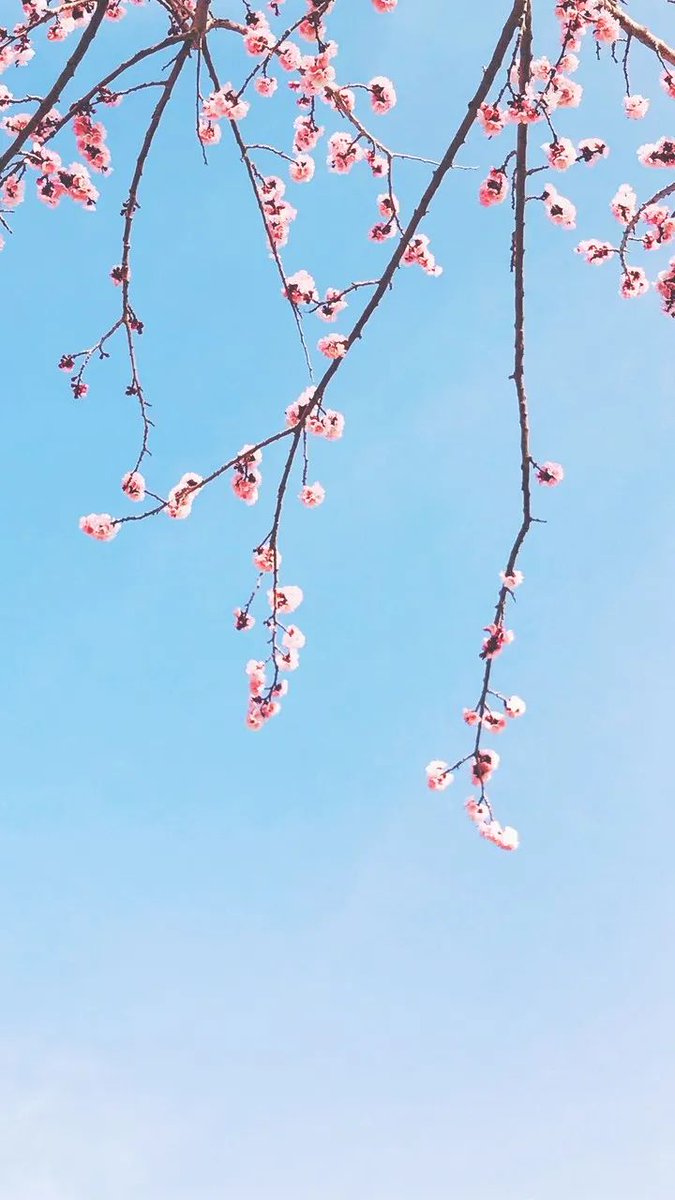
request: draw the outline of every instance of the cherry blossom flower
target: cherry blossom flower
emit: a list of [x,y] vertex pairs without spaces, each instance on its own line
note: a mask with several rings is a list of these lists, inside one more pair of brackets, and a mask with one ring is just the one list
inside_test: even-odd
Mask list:
[[275,569],[275,563],[278,570],[282,562],[282,554],[277,550],[267,545],[263,545],[256,548],[253,554],[253,564],[262,572],[272,573]]
[[348,345],[348,340],[346,336],[337,334],[331,334],[320,339],[317,344],[317,347],[322,354],[331,359],[338,359],[344,357],[347,351]]
[[489,137],[499,134],[504,128],[506,117],[498,105],[491,105],[487,103],[483,103],[478,110],[477,120],[481,125],[487,137]]
[[484,715],[482,719],[483,726],[495,733],[500,733],[504,731],[507,725],[507,719],[502,715],[488,710]]
[[570,139],[564,138],[550,143],[546,143],[542,146],[551,167],[557,170],[566,170],[575,163],[577,155],[576,149]]
[[401,262],[404,266],[418,265],[430,276],[437,277],[442,274],[443,268],[436,263],[435,257],[429,249],[429,237],[423,234],[418,234],[411,238],[403,254]]
[[186,519],[190,514],[194,500],[200,485],[203,481],[201,476],[195,473],[186,473],[181,478],[176,486],[169,492],[166,511],[169,516],[174,519]]
[[593,265],[598,265],[606,261],[610,258],[615,251],[610,243],[592,239],[582,241],[575,249],[576,253],[583,255],[587,262]]
[[629,94],[624,99],[623,103],[625,115],[630,119],[635,120],[642,120],[646,115],[650,105],[650,100],[641,95],[635,94]]
[[660,273],[655,286],[663,301],[663,310],[665,314],[671,317],[675,317],[675,258],[672,258],[669,263],[668,268]]
[[437,791],[445,790],[453,781],[453,776],[447,763],[441,760],[432,760],[425,768],[427,779],[427,785],[429,789]]
[[277,612],[293,612],[299,607],[303,599],[303,592],[300,587],[293,585],[279,587],[268,591],[268,600],[270,607]]
[[312,508],[316,507],[323,503],[325,496],[325,490],[321,484],[317,482],[311,485],[304,485],[298,497],[305,506]]
[[671,71],[665,69],[660,81],[662,87],[670,98],[675,99],[675,74]]
[[313,178],[315,171],[315,161],[308,155],[299,155],[289,167],[289,174],[293,181],[297,183],[309,182]]
[[239,121],[247,115],[250,106],[248,102],[239,98],[231,83],[228,82],[208,97],[203,106],[203,115],[210,120],[217,120],[224,117],[231,121]]
[[125,473],[122,479],[122,491],[127,495],[129,499],[135,502],[140,502],[145,498],[146,490],[145,480],[142,474],[137,471]]
[[278,87],[278,82],[276,78],[267,76],[257,78],[254,86],[257,92],[262,96],[267,98],[273,96]]
[[612,213],[621,224],[628,225],[637,211],[637,198],[633,189],[627,184],[622,184],[611,201],[610,206]]
[[546,462],[537,467],[536,472],[537,480],[541,485],[551,487],[557,486],[564,478],[564,469],[559,463],[551,462]]
[[198,125],[198,136],[201,142],[205,145],[215,145],[220,142],[222,133],[220,125],[212,121],[200,119]]
[[330,409],[326,409],[323,415],[322,428],[322,436],[327,440],[339,440],[343,435],[345,424],[345,419],[343,413]]
[[637,152],[638,158],[642,165],[649,167],[662,168],[667,168],[675,166],[675,139],[662,137],[656,143],[642,145]]
[[320,306],[318,307],[316,315],[321,319],[327,322],[331,322],[335,320],[339,314],[347,307],[347,303],[340,291],[329,288],[326,292],[324,299]]
[[372,0],[373,5],[377,12],[382,13],[392,13],[398,4],[398,0]]
[[481,720],[480,714],[476,710],[464,708],[463,713],[463,721],[469,726],[475,726],[479,724]]
[[645,272],[641,267],[633,267],[628,269],[623,273],[620,288],[620,295],[624,298],[635,298],[646,293],[649,289],[649,282]]
[[481,185],[479,189],[479,200],[482,206],[490,206],[501,203],[505,200],[509,189],[508,180],[504,171],[492,167],[487,178]]
[[500,757],[495,751],[489,750],[478,750],[475,755],[472,762],[472,782],[475,784],[484,784],[488,782],[494,771],[499,765]]
[[314,279],[307,271],[303,269],[288,277],[282,293],[295,305],[317,303],[319,298]]
[[514,589],[519,586],[524,580],[524,574],[519,570],[515,569],[510,572],[501,571],[499,576],[505,586],[511,589]]
[[609,148],[605,142],[601,139],[595,138],[582,139],[578,144],[578,150],[580,159],[585,163],[592,166],[601,158],[607,158],[609,154]]
[[360,145],[355,142],[349,133],[339,132],[334,134],[329,138],[327,163],[330,169],[336,173],[347,174],[355,164],[363,158],[363,151]]
[[246,631],[254,627],[255,623],[255,618],[250,615],[247,611],[240,608],[235,608],[233,613],[235,620],[235,629],[238,631]]
[[93,513],[80,518],[79,527],[86,534],[96,540],[103,541],[110,541],[117,536],[120,527],[108,513],[97,514]]
[[505,647],[513,642],[515,636],[513,632],[505,629],[502,624],[493,623],[484,628],[489,637],[484,639],[482,649],[480,655],[481,659],[492,659],[502,652]]
[[393,83],[387,78],[383,76],[377,76],[372,79],[368,85],[371,97],[371,105],[375,113],[382,115],[386,114],[395,106],[397,98]]
[[290,649],[301,650],[306,644],[306,638],[303,632],[296,625],[290,625],[286,627],[282,640],[284,646]]
[[505,710],[508,716],[515,719],[523,715],[526,711],[526,702],[514,694],[505,701]]
[[574,229],[576,225],[576,208],[572,202],[558,193],[552,184],[546,183],[544,190],[543,197],[546,210],[550,220],[555,224],[567,229]]

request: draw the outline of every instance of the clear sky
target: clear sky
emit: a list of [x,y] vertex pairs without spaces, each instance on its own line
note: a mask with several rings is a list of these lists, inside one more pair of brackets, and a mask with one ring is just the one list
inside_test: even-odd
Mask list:
[[[466,779],[436,797],[424,788],[424,764],[469,750],[460,710],[479,694],[478,643],[519,514],[508,253],[510,211],[478,209],[478,172],[453,173],[425,227],[446,273],[437,281],[407,270],[336,380],[331,402],[348,417],[344,441],[317,446],[311,472],[328,490],[319,512],[290,502],[282,540],[287,581],[303,585],[307,646],[281,717],[257,735],[244,729],[246,659],[259,642],[231,630],[231,611],[251,586],[250,551],[267,528],[279,456],[266,455],[261,505],[247,510],[222,482],[199,498],[189,521],[153,520],[98,546],[77,531],[82,512],[127,511],[118,480],[133,460],[138,426],[121,357],[93,371],[87,402],[74,403],[56,360],[96,339],[119,302],[106,274],[119,259],[119,211],[148,99],[129,100],[109,117],[114,166],[95,216],[65,202],[56,213],[27,202],[4,254],[4,667],[0,838],[0,1195],[7,1200],[618,1200],[665,1200],[673,1196],[673,894],[670,834],[674,563],[672,331],[655,298],[621,302],[614,268],[590,269],[571,252],[579,237],[614,236],[607,200],[626,179],[646,190],[658,177],[636,167],[635,146],[675,129],[675,107],[659,94],[654,68],[636,51],[634,88],[655,100],[642,126],[623,122],[621,69],[586,54],[587,104],[560,123],[569,137],[606,136],[613,154],[591,172],[578,167],[558,185],[581,209],[577,234],[554,229],[534,211],[530,237],[529,368],[534,455],[565,463],[565,486],[535,497],[547,524],[531,534],[513,623],[518,639],[496,668],[497,685],[526,697],[529,712],[496,745],[503,759],[492,792],[499,818],[520,828],[522,849],[509,856],[480,841],[462,812]],[[187,469],[204,472],[270,430],[306,383],[297,343],[227,131],[204,170],[192,134],[190,88],[177,95],[141,195],[133,283],[143,319],[142,370],[157,422],[150,479],[164,491]],[[442,153],[493,45],[504,5],[493,0],[468,9],[454,30],[441,0],[402,0],[394,17],[377,17],[367,0],[341,0],[332,27],[344,48],[340,78],[393,77],[400,103],[380,127],[393,147],[434,156]],[[323,288],[370,276],[388,252],[367,243],[377,187],[364,176],[328,177],[321,165],[315,186],[293,192],[300,211],[285,258],[290,271],[307,266]],[[288,141],[289,108],[260,100],[247,135]],[[506,153],[475,135],[460,160],[483,171]],[[151,16],[134,10],[105,36],[125,51]],[[224,77],[241,78],[241,52],[231,39],[218,51]],[[422,187],[427,168],[410,164],[398,189],[406,205]],[[669,6],[643,3],[641,13],[673,37]]]

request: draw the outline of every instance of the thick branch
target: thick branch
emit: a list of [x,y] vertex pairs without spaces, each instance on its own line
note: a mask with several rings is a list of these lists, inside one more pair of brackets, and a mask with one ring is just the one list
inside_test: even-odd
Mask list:
[[605,0],[605,7],[619,23],[626,34],[633,37],[655,53],[664,60],[675,66],[675,50],[661,38],[653,33],[648,27],[637,22],[614,0]]

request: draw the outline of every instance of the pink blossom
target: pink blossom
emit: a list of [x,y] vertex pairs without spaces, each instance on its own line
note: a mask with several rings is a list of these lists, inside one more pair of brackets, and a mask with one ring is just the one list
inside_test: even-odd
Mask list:
[[595,138],[582,139],[578,144],[578,150],[581,160],[588,165],[594,165],[599,158],[607,158],[609,154],[609,148],[605,142],[601,139]]
[[195,473],[186,473],[181,478],[176,486],[169,492],[166,511],[169,516],[174,519],[186,519],[190,514],[194,500],[200,485],[203,481],[201,476]]
[[356,163],[363,158],[363,149],[357,144],[349,133],[337,132],[330,137],[328,143],[328,154],[327,161],[329,168],[337,173],[348,173]]
[[491,105],[483,102],[478,111],[477,119],[488,137],[498,134],[503,130],[505,122],[505,114],[499,109],[498,105]]
[[488,710],[484,715],[482,719],[483,726],[495,733],[501,733],[506,727],[507,723],[506,718],[502,715]]
[[593,265],[598,265],[604,262],[614,253],[614,249],[610,243],[592,239],[583,241],[575,248],[575,252],[584,256],[587,262]]
[[293,181],[297,183],[309,182],[313,178],[315,171],[315,164],[313,159],[308,155],[301,155],[296,158],[289,168],[289,174]]
[[382,13],[392,13],[397,6],[398,0],[372,0],[373,5],[377,12]]
[[204,102],[203,109],[204,116],[210,119],[217,119],[224,117],[231,121],[238,121],[244,118],[248,112],[250,105],[244,100],[239,98],[231,83],[228,82],[215,92]]
[[520,585],[524,580],[524,574],[519,570],[515,569],[508,573],[504,571],[500,572],[500,578],[505,586],[511,589],[514,589]]
[[279,47],[277,51],[279,62],[283,69],[289,72],[297,70],[300,66],[303,60],[303,55],[301,50],[295,43],[289,42],[284,42]]
[[564,469],[559,463],[551,462],[546,462],[537,466],[536,471],[537,481],[542,485],[550,487],[554,487],[563,481],[564,477]]
[[463,721],[469,726],[475,726],[479,724],[481,720],[480,714],[476,710],[465,708],[463,710]]
[[306,270],[302,269],[287,278],[285,288],[282,293],[295,305],[317,303],[319,298],[314,279]]
[[8,207],[14,208],[23,202],[25,194],[25,185],[23,179],[11,174],[3,184],[0,194],[2,203]]
[[623,274],[620,289],[620,295],[624,298],[635,298],[646,293],[649,288],[649,282],[645,272],[641,267],[633,267],[626,270]]
[[623,103],[625,115],[632,120],[642,120],[646,115],[650,105],[649,99],[637,94],[632,94],[625,97]]
[[210,144],[214,145],[219,143],[221,139],[221,130],[220,125],[211,121],[200,119],[198,125],[198,136],[201,142],[206,145]]
[[616,18],[607,13],[602,13],[597,17],[593,32],[597,41],[611,44],[617,41],[620,35],[621,30],[621,26]]
[[317,311],[317,316],[321,319],[327,322],[331,322],[335,320],[341,311],[347,307],[347,303],[343,297],[343,293],[336,289],[328,288],[324,299]]
[[294,124],[295,133],[293,143],[293,148],[295,152],[310,151],[314,149],[324,132],[324,128],[316,124],[312,115],[308,116],[300,116],[295,119]]
[[300,587],[293,585],[279,587],[268,591],[268,601],[273,611],[280,612],[292,612],[296,610],[302,602],[303,598],[303,592]]
[[135,502],[140,502],[145,498],[146,490],[145,480],[142,474],[137,471],[125,473],[122,479],[122,491],[127,495],[129,499]]
[[325,496],[325,491],[322,485],[318,482],[311,485],[304,485],[298,497],[304,505],[311,508],[316,507],[323,503]]
[[472,782],[475,784],[484,784],[488,782],[494,770],[499,766],[500,756],[495,752],[491,750],[479,750],[475,755],[472,764]]
[[274,658],[276,664],[279,670],[284,671],[292,671],[298,668],[300,660],[298,650],[291,648],[279,648],[275,649]]
[[563,138],[550,143],[545,143],[542,147],[546,155],[550,166],[557,170],[566,170],[574,164],[576,160],[576,149],[570,139]]
[[576,225],[576,209],[573,203],[566,198],[559,195],[553,185],[546,183],[544,190],[543,197],[548,216],[553,223],[568,229],[573,229]]
[[507,104],[507,117],[508,121],[518,124],[529,124],[534,123],[541,119],[541,115],[537,107],[534,96],[531,90],[527,89],[525,93],[514,96]]
[[272,573],[275,569],[275,563],[278,570],[282,562],[282,557],[280,552],[267,545],[263,545],[256,548],[253,554],[253,564],[262,572]]
[[505,646],[512,643],[515,636],[513,632],[505,629],[502,624],[493,623],[484,628],[489,637],[484,639],[480,656],[483,659],[492,659],[502,652]]
[[429,789],[440,791],[445,790],[453,781],[453,776],[447,763],[442,760],[433,760],[427,764],[425,769],[427,777],[427,785]]
[[252,628],[255,624],[255,618],[250,615],[246,610],[240,608],[236,608],[233,613],[235,620],[235,629],[238,631],[246,631]]
[[660,273],[655,286],[663,301],[662,309],[665,314],[671,317],[675,317],[675,258],[672,258],[669,263],[668,268]]
[[487,178],[481,185],[479,189],[479,200],[482,205],[487,207],[503,202],[508,194],[509,186],[507,177],[504,171],[492,168],[489,173]]
[[436,263],[435,257],[429,248],[429,239],[427,235],[419,234],[412,237],[407,245],[401,260],[403,265],[418,265],[430,276],[437,277],[442,274],[443,268]]
[[278,87],[278,83],[277,79],[273,77],[264,76],[257,79],[254,86],[259,95],[266,97],[271,97],[276,91]]
[[583,94],[583,87],[576,82],[568,79],[561,75],[556,75],[552,82],[551,93],[557,107],[563,108],[578,107],[581,101]]
[[661,78],[661,86],[669,97],[675,99],[675,74],[671,71],[665,70]]
[[92,513],[87,516],[80,518],[79,526],[82,531],[89,536],[97,540],[104,541],[110,541],[117,536],[119,529],[119,525],[108,513],[96,514]]
[[275,45],[276,39],[267,26],[262,24],[250,30],[248,34],[243,38],[244,47],[247,53],[253,57],[264,57]]
[[371,96],[371,105],[375,113],[383,115],[390,111],[396,104],[396,94],[393,83],[388,78],[381,76],[377,76],[372,79],[368,86]]
[[260,696],[265,689],[266,681],[266,674],[264,662],[251,659],[247,664],[245,669],[246,673],[249,677],[249,689],[252,696]]
[[400,210],[400,204],[394,193],[384,193],[377,196],[377,204],[380,214],[386,219],[391,220]]
[[339,440],[343,435],[345,424],[345,419],[342,413],[328,408],[323,414],[322,423],[323,427],[321,431],[322,436],[327,440]]
[[627,184],[622,184],[613,198],[610,204],[611,211],[618,221],[624,225],[628,225],[637,211],[637,198],[633,189]]
[[330,334],[320,339],[317,344],[317,347],[322,354],[331,359],[338,359],[344,357],[347,351],[348,345],[348,340],[346,336],[337,334]]
[[526,711],[526,702],[516,695],[514,695],[505,700],[505,710],[509,718],[517,718],[523,715]]
[[335,82],[335,69],[330,63],[330,51],[323,51],[314,57],[310,56],[303,57],[300,65],[301,79],[300,87],[303,93],[308,96],[313,96],[321,94],[325,88],[329,87]]
[[303,648],[306,644],[306,638],[303,632],[296,625],[290,625],[286,627],[282,640],[284,646],[290,649],[299,650]]
[[662,137],[656,143],[642,145],[637,152],[638,158],[642,165],[649,167],[662,168],[670,168],[675,166],[675,139]]

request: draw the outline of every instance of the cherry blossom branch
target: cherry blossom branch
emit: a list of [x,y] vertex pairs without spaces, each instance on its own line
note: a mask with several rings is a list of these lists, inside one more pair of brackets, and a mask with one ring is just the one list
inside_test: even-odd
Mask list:
[[[467,111],[449,145],[438,167],[433,174],[371,297],[345,340],[347,351],[361,338],[367,325],[390,287],[408,245],[416,233],[444,179],[453,166],[455,156],[464,143],[476,119],[477,112],[489,93],[514,34],[520,23],[527,0],[515,0],[512,9],[504,25],[494,51],[477,88],[467,107]],[[248,448],[246,454],[251,455],[278,441],[291,437],[292,443],[288,457],[294,457],[309,415],[320,405],[326,390],[345,358],[340,357],[332,360],[316,386],[312,398],[305,407],[301,421],[291,429],[282,430]],[[243,460],[240,453],[218,467],[194,486],[194,491],[201,490]],[[167,507],[165,502],[152,509],[115,519],[115,525],[147,519],[163,511]],[[219,84],[213,67],[212,81],[217,88]],[[208,48],[204,47],[204,56],[208,66],[207,56]]]
[[[522,510],[521,522],[510,551],[504,574],[508,578],[513,576],[520,553],[533,521],[531,510],[531,462],[529,412],[525,376],[525,251],[528,124],[522,123],[518,125],[514,182],[515,205],[512,262],[514,281],[514,369],[512,377],[516,389],[520,438],[520,459]],[[527,0],[524,15],[520,55],[519,88],[522,95],[530,75],[532,52],[532,25],[531,2]],[[479,717],[473,755],[478,756],[484,727],[482,719],[485,712],[494,658],[486,655],[480,698],[475,709]],[[500,589],[492,625],[502,630],[507,598],[513,593],[505,581]],[[485,799],[484,782],[481,778],[481,802]]]
[[604,0],[605,8],[614,17],[626,34],[632,37],[651,50],[659,57],[675,66],[675,50],[663,39],[654,33],[646,26],[639,23],[614,0]]
[[94,39],[105,15],[109,0],[95,0],[95,11],[76,48],[53,85],[31,118],[17,135],[6,152],[0,156],[0,172],[2,172],[17,152],[31,136],[45,116],[58,100],[65,87],[71,80]]
[[641,205],[636,210],[626,225],[618,251],[622,268],[625,274],[629,271],[626,255],[627,246],[644,212],[653,204],[657,204],[662,200],[675,193],[675,180],[659,190]]
[[[267,241],[281,281],[284,294],[287,298],[292,311],[310,381],[313,380],[313,370],[310,356],[304,333],[302,317],[297,305],[293,301],[289,293],[287,276],[277,247],[272,236],[258,189],[259,175],[248,153],[248,149],[241,135],[236,121],[228,121],[235,141],[239,149],[263,224]],[[204,61],[215,90],[220,90],[220,81],[206,39],[204,39],[203,50]]]

